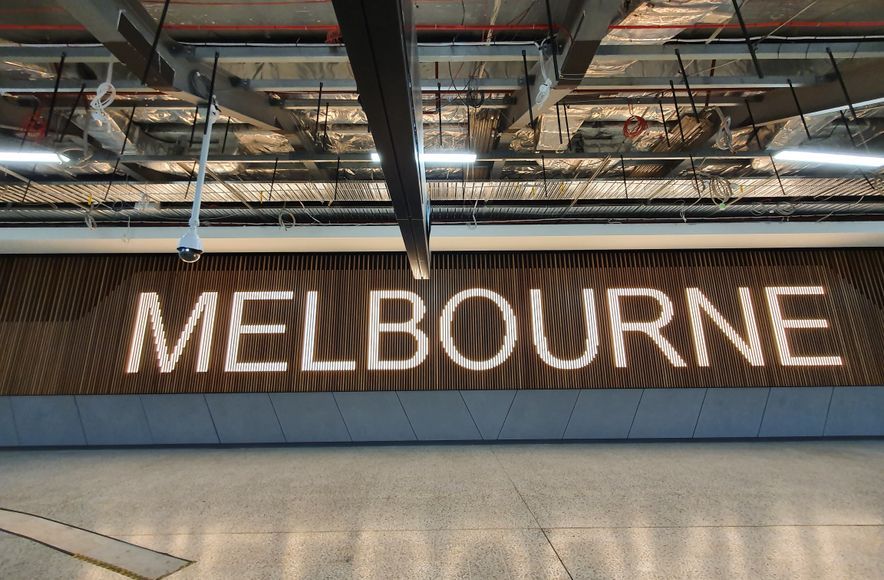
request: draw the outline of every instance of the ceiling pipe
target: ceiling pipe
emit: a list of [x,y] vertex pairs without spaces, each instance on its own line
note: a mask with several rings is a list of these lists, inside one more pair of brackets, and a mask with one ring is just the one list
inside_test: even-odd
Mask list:
[[[168,30],[191,31],[287,31],[336,33],[339,29],[337,25],[323,25],[225,24],[203,24],[167,23],[164,28]],[[433,25],[416,25],[417,32],[537,32],[546,34],[549,30],[549,24],[509,24],[485,25],[433,24]],[[774,21],[746,23],[746,29],[761,29],[782,27],[799,28],[884,28],[884,21]],[[694,24],[654,25],[609,25],[608,30],[693,30],[740,29],[739,23],[695,23]],[[77,24],[0,24],[0,30],[57,31],[81,31],[86,29],[81,25]],[[555,30],[562,29],[559,25],[552,25]]]

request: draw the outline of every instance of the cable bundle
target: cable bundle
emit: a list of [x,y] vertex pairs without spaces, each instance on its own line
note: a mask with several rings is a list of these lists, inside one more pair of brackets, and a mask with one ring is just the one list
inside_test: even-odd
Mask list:
[[623,133],[626,138],[631,139],[635,139],[647,130],[648,124],[644,118],[634,113],[630,104],[629,107],[630,117],[627,118],[623,126]]
[[108,65],[106,80],[99,85],[96,90],[96,94],[90,102],[92,118],[98,123],[103,123],[109,119],[105,111],[113,102],[116,96],[116,89],[111,81],[113,63]]

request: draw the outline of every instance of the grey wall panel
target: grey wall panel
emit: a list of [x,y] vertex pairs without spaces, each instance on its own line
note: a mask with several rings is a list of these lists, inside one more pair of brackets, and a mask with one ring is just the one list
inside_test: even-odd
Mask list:
[[585,389],[580,392],[564,437],[566,439],[625,439],[628,435],[642,393],[642,389]]
[[690,438],[693,434],[702,404],[706,389],[692,388],[669,388],[665,389],[644,389],[629,437],[634,439],[651,438]]
[[154,444],[218,444],[219,440],[211,417],[204,396],[199,394],[176,394],[172,395],[141,395]]
[[796,437],[819,436],[823,435],[829,405],[833,392],[832,387],[779,387],[771,389],[759,435],[763,437]]
[[91,445],[118,445],[149,444],[153,442],[141,400],[138,395],[94,395],[90,396],[77,396],[76,400],[87,443]]
[[407,441],[417,439],[396,392],[348,392],[334,394],[345,423],[353,441],[360,442]]
[[824,434],[828,436],[884,435],[884,387],[839,387],[834,390]]
[[564,434],[576,402],[579,390],[527,390],[518,391],[500,434],[500,439],[561,439]]
[[11,402],[9,397],[0,397],[0,446],[14,446],[18,444],[18,438],[15,428]]
[[267,393],[242,393],[238,394],[206,394],[206,401],[221,443],[229,444],[252,443],[283,443],[285,439],[269,397]]
[[270,398],[287,442],[298,443],[316,443],[347,442],[351,440],[345,424],[332,393],[272,393]]
[[86,445],[86,443],[74,396],[23,396],[10,398],[20,445],[51,446]]
[[0,397],[0,446],[30,446],[253,443],[289,442],[300,443],[489,440],[501,439],[518,440],[684,438],[848,436],[884,436],[884,387],[791,388],[611,390],[452,391],[331,393],[117,395]]
[[516,394],[516,390],[463,390],[461,392],[468,409],[480,432],[482,439],[487,440],[496,440],[500,433],[507,415],[513,403]]
[[756,437],[760,427],[769,392],[768,388],[730,388],[726,389],[710,388],[707,392],[700,415],[694,437],[701,438]]
[[480,440],[481,436],[466,406],[461,394],[457,391],[400,391],[398,395],[418,439],[423,441],[468,440]]

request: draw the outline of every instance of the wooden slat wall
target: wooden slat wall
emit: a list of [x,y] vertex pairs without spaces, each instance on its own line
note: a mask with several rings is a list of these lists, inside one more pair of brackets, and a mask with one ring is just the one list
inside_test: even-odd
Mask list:
[[[207,255],[196,265],[184,265],[173,255],[117,256],[0,256],[0,395],[95,394],[213,392],[288,392],[450,389],[509,389],[884,385],[884,249],[841,250],[654,252],[470,253],[435,254],[432,281],[415,281],[403,256],[396,254],[327,254]],[[499,367],[479,372],[460,368],[445,355],[439,341],[439,317],[447,300],[458,291],[476,287],[494,290],[509,300],[516,312],[518,337],[513,355]],[[402,371],[370,371],[366,369],[369,291],[385,289],[413,290],[425,300],[428,314],[420,326],[430,338],[430,357],[416,369]],[[198,327],[173,373],[160,374],[151,337],[146,340],[140,373],[126,374],[125,369],[139,292],[159,293],[168,340],[173,346],[200,293],[220,292],[208,373],[195,373]],[[675,318],[663,331],[689,366],[675,369],[646,336],[626,334],[628,368],[615,368],[605,290],[620,287],[650,287],[666,292],[675,306]],[[765,367],[751,367],[707,317],[705,324],[711,367],[697,367],[684,288],[698,286],[744,336],[737,291],[740,286],[750,287],[764,350]],[[783,299],[785,315],[794,318],[827,318],[831,328],[788,331],[797,355],[842,355],[843,367],[782,367],[779,362],[764,294],[764,286],[825,286],[826,296]],[[233,291],[294,291],[294,301],[247,302],[245,324],[287,324],[286,334],[243,336],[239,357],[243,361],[288,361],[287,373],[224,373],[227,337]],[[581,354],[585,338],[580,289],[594,288],[600,340],[598,356],[586,369],[563,371],[546,366],[535,353],[531,336],[529,291],[534,287],[543,291],[545,326],[553,353],[565,359]],[[470,300],[458,310],[454,338],[464,354],[478,360],[493,355],[499,349],[503,326],[497,309],[486,300]],[[319,292],[317,359],[356,359],[354,372],[300,372],[306,292]],[[622,301],[626,320],[654,320],[659,313],[655,301],[632,299]],[[410,336],[390,334],[382,339],[382,355],[405,359],[414,347]],[[383,308],[383,321],[403,320],[409,313],[402,304],[390,300]]]

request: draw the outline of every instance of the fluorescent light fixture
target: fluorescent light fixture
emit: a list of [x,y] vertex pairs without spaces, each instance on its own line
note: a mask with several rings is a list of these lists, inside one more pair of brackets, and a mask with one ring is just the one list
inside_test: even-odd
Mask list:
[[0,151],[0,163],[59,163],[68,162],[68,158],[58,153],[43,151]]
[[[851,106],[846,104],[843,105],[823,110],[806,113],[804,115],[808,117],[824,115],[841,111],[847,111]],[[878,98],[851,104],[855,110],[884,103],[884,97]]]
[[876,168],[884,166],[884,156],[859,155],[853,154],[822,152],[818,151],[802,150],[784,150],[779,152],[774,155],[774,159],[778,160],[789,161],[813,163],[842,165],[858,167],[865,167]]
[[[427,153],[425,152],[422,157],[423,161],[427,163],[474,163],[477,157],[475,153],[467,152],[443,152]],[[380,163],[380,155],[376,152],[371,152],[370,156],[373,163]]]
[[426,163],[474,163],[477,157],[475,153],[467,152],[444,152],[426,153],[423,154],[423,161]]

